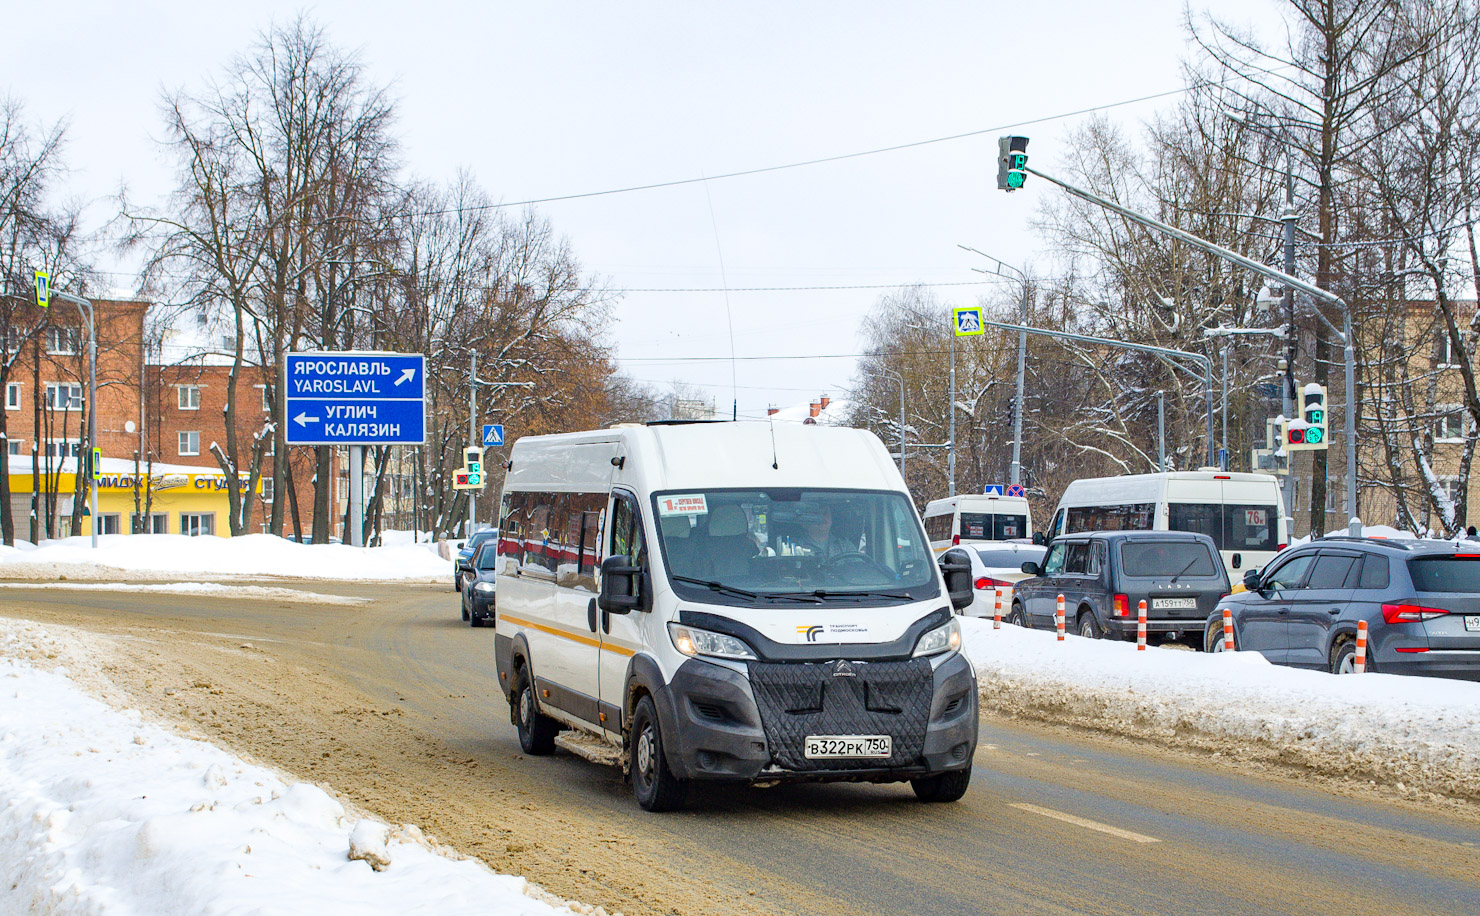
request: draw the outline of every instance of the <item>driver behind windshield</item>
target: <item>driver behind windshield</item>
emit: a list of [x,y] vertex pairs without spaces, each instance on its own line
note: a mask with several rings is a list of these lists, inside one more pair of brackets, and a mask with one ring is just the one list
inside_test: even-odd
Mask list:
[[835,523],[833,507],[830,503],[822,502],[801,508],[798,512],[794,524],[778,538],[778,553],[789,556],[813,556],[827,558],[858,552],[860,548],[859,526],[856,519],[849,517],[844,509],[839,512],[841,519]]

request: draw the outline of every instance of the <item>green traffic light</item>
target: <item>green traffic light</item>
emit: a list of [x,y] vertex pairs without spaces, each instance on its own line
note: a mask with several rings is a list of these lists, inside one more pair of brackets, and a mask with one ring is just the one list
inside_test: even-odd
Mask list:
[[1309,444],[1321,444],[1323,437],[1323,431],[1319,428],[1311,428],[1306,430],[1305,435],[1305,442]]
[[1007,178],[1007,183],[1009,188],[1013,189],[1022,188],[1025,182],[1025,174],[1019,171],[1009,171]]

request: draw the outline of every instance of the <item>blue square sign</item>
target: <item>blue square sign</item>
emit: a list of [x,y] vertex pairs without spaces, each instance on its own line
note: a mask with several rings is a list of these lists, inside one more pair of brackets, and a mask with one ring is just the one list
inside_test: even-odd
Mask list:
[[482,428],[482,444],[484,448],[499,447],[504,445],[504,426],[501,424],[485,424]]

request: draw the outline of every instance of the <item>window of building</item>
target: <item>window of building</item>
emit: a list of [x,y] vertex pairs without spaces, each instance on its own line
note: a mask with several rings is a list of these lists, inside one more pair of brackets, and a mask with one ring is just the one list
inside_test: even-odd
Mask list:
[[263,502],[269,503],[273,501],[275,493],[274,488],[275,481],[272,477],[268,476],[261,477],[261,484],[262,492],[261,497]]
[[7,450],[9,455],[18,456],[22,454],[23,440],[7,439]]
[[99,534],[106,535],[115,535],[121,533],[121,513],[99,514],[100,524],[98,530]]
[[139,514],[131,515],[131,531],[137,533],[168,534],[168,513],[151,513],[145,521]]
[[1456,502],[1459,500],[1462,490],[1460,478],[1456,476],[1443,476],[1438,478],[1437,482],[1439,486],[1451,502]]
[[199,386],[186,386],[182,385],[177,388],[178,396],[178,407],[182,410],[198,410],[200,406],[200,390]]
[[1451,339],[1446,329],[1441,329],[1437,334],[1436,363],[1440,366],[1450,366],[1455,365]]
[[4,349],[7,354],[11,354],[15,353],[19,350],[20,346],[21,337],[19,328],[12,326],[6,328],[4,336]]
[[46,444],[46,455],[50,458],[76,458],[81,454],[80,438],[71,440],[48,440]]
[[267,387],[264,385],[255,385],[254,387],[260,390],[262,401],[262,409],[264,413],[271,413],[271,408],[269,403]]
[[7,410],[15,410],[20,409],[21,403],[21,387],[19,382],[10,382],[6,384],[5,401],[5,406]]
[[46,339],[47,353],[61,355],[72,355],[79,352],[79,337],[78,328],[65,326],[54,326],[47,328]]
[[46,407],[51,410],[65,410],[69,411],[82,409],[84,396],[82,383],[60,382],[47,382],[44,388],[44,402]]
[[214,534],[214,513],[180,513],[180,533],[189,536],[208,536]]
[[1442,441],[1459,441],[1463,439],[1465,430],[1464,413],[1461,409],[1453,405],[1444,405],[1439,408],[1441,412],[1435,422],[1435,439]]
[[179,431],[178,436],[178,454],[182,456],[198,456],[200,452],[200,433],[196,431]]

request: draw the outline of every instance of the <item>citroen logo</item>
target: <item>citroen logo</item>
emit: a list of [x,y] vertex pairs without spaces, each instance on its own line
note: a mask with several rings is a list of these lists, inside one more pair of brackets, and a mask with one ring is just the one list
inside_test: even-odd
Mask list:
[[845,660],[840,660],[836,662],[833,674],[834,677],[856,677],[856,673],[853,667]]

